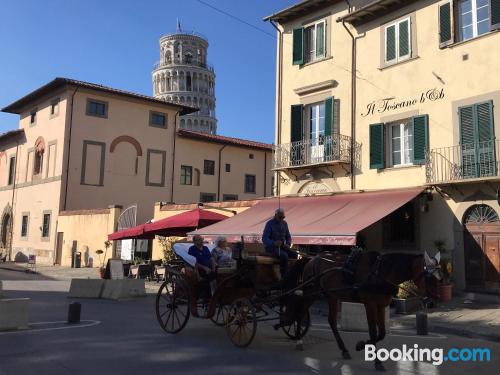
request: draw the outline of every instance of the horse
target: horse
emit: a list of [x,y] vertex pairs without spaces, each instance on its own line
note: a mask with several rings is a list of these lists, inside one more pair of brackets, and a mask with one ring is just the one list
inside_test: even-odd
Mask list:
[[[328,320],[338,346],[344,359],[352,359],[340,335],[337,326],[337,318],[339,302],[343,301],[352,302],[359,302],[364,304],[369,330],[369,341],[359,341],[356,345],[357,352],[363,350],[367,344],[375,344],[383,340],[386,334],[385,319],[385,310],[398,290],[398,286],[403,282],[411,280],[417,285],[418,295],[427,301],[427,284],[431,277],[439,278],[439,252],[432,260],[427,254],[421,255],[402,253],[393,253],[381,254],[370,251],[360,252],[351,276],[347,282],[342,264],[335,261],[335,257],[330,253],[320,253],[304,265],[301,277],[294,277],[295,285],[286,285],[291,292],[286,308],[294,315],[290,318],[297,322],[298,331],[297,349],[304,350],[300,332],[302,320],[313,302],[321,295],[325,296],[328,302],[329,310]],[[380,360],[375,359],[375,369],[379,371],[386,371]]]

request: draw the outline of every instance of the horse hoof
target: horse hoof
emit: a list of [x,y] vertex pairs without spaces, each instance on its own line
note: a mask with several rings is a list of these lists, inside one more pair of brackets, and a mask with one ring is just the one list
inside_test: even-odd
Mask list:
[[356,351],[362,351],[364,349],[365,345],[364,341],[361,341],[357,342],[355,349],[356,347]]
[[302,342],[300,342],[296,344],[296,350],[303,351],[304,351],[304,347]]
[[276,324],[273,326],[274,330],[279,330],[277,329],[281,328],[281,324]]
[[350,360],[348,359],[352,359],[352,358],[349,352],[347,351],[343,351],[345,352],[342,352],[343,359]]
[[386,370],[382,363],[375,363],[375,367],[376,371],[385,372]]

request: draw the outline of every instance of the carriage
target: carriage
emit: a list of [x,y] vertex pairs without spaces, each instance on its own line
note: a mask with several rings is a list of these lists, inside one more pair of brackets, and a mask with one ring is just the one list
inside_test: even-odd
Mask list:
[[272,289],[277,280],[276,267],[277,263],[274,258],[258,255],[241,257],[241,248],[233,252],[233,257],[236,261],[236,268],[218,269],[215,289],[209,282],[199,280],[194,270],[194,263],[187,255],[188,244],[177,243],[173,246],[177,259],[166,266],[165,280],[159,288],[156,298],[156,314],[158,322],[163,330],[172,334],[180,333],[186,326],[190,317],[211,320],[215,325],[224,327],[231,342],[238,347],[247,347],[254,340],[258,322],[275,322],[274,326],[276,330],[281,329],[286,336],[292,340],[298,340],[305,336],[311,324],[309,313],[298,323],[292,319],[287,318],[287,305],[284,300],[298,290]]

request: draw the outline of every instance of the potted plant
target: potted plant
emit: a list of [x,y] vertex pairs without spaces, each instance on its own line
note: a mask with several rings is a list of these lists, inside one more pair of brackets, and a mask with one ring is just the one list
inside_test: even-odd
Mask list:
[[437,289],[437,293],[441,302],[447,302],[452,299],[453,285],[451,281],[452,271],[452,264],[446,246],[446,242],[443,240],[438,240],[434,241],[438,255],[434,257],[439,264],[440,268],[441,279],[438,284]]
[[404,282],[400,284],[396,298],[393,299],[395,308],[397,314],[410,314],[419,310],[421,306],[421,302],[418,296],[418,289],[413,281],[409,280]]
[[103,265],[104,259],[105,258],[101,259],[101,255],[104,253],[103,250],[99,249],[97,250],[96,251],[97,256],[98,254],[100,265],[99,269],[100,277],[103,278],[104,278],[105,269]]

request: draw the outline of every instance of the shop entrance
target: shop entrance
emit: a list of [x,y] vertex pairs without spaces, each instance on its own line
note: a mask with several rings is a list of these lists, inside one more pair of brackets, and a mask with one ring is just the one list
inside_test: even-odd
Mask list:
[[464,248],[466,284],[468,289],[479,289],[485,291],[500,292],[500,221],[498,215],[494,209],[486,205],[483,204],[470,207],[464,216]]

